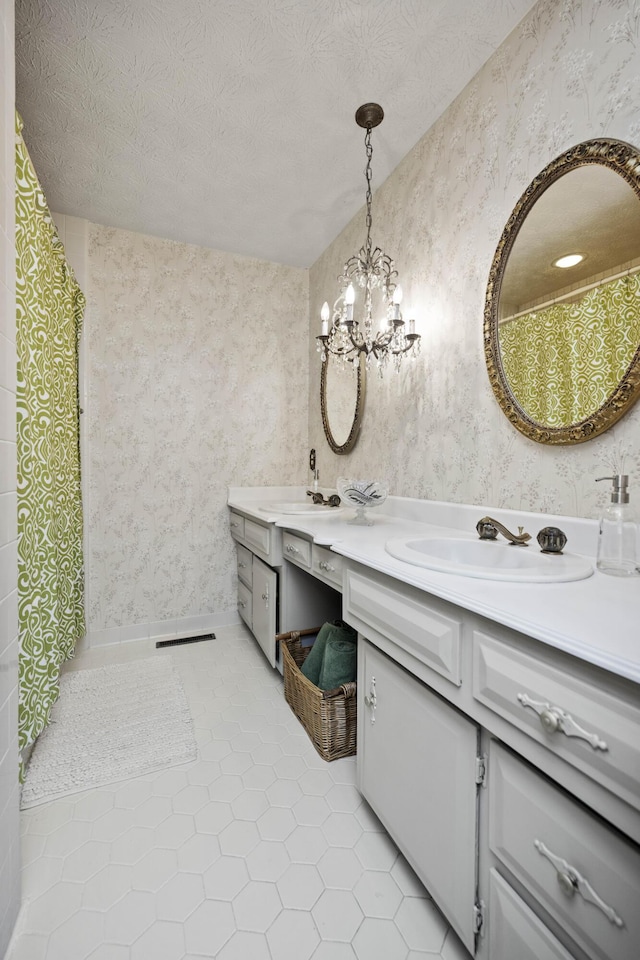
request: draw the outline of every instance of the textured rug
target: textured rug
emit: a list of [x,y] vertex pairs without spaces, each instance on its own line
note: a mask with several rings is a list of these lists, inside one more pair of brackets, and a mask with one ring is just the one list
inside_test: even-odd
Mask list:
[[193,760],[198,756],[193,723],[180,677],[174,669],[170,655],[159,656],[96,668],[71,671],[61,675],[59,698],[52,709],[51,722],[37,740],[26,769],[21,804],[24,809],[62,797]]

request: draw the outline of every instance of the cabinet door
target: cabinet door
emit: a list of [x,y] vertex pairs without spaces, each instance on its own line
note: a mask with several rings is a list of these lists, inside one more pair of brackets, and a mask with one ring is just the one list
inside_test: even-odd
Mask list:
[[276,620],[278,577],[277,572],[254,556],[253,561],[252,590],[253,603],[252,618],[252,627],[254,635],[272,667],[276,665],[276,640],[277,624]]
[[360,662],[358,716],[359,733],[357,758],[360,789],[471,953],[475,949],[474,910],[477,881],[477,810],[475,773],[478,744],[478,728],[372,645],[361,638],[359,652]]

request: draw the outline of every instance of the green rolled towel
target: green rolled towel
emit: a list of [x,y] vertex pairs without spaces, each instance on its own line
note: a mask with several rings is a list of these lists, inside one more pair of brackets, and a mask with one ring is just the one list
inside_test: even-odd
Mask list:
[[353,638],[344,639],[344,631],[336,630],[329,635],[326,641],[324,655],[319,680],[317,686],[323,690],[332,690],[346,683],[355,681],[357,668],[357,646]]
[[[330,636],[334,636],[338,639],[350,641],[355,644],[357,640],[357,632],[341,619],[324,623],[312,647],[300,669],[304,676],[316,686],[320,686],[320,678],[327,641]],[[324,689],[333,689],[329,687]]]
[[316,639],[300,669],[304,676],[317,686],[319,680],[327,638],[332,631],[334,627],[333,623],[328,622],[323,624],[318,634]]

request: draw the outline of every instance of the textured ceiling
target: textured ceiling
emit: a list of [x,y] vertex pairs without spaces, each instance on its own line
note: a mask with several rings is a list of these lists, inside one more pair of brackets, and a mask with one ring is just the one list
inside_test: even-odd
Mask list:
[[363,131],[355,125],[354,112],[363,101],[380,102],[386,119],[373,133],[373,186],[375,190],[455,97],[531,7],[534,0],[16,0],[17,106],[25,122],[24,135],[52,210],[105,224],[293,265],[310,266],[363,204],[365,191]]

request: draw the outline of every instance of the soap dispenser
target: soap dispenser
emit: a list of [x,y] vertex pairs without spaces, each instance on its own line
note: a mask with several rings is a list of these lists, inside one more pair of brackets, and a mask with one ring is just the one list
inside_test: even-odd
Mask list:
[[622,577],[640,575],[640,561],[638,541],[638,526],[629,501],[628,484],[628,474],[618,474],[614,476],[597,478],[597,482],[604,480],[612,480],[611,498],[600,519],[597,555],[597,567],[604,573]]

